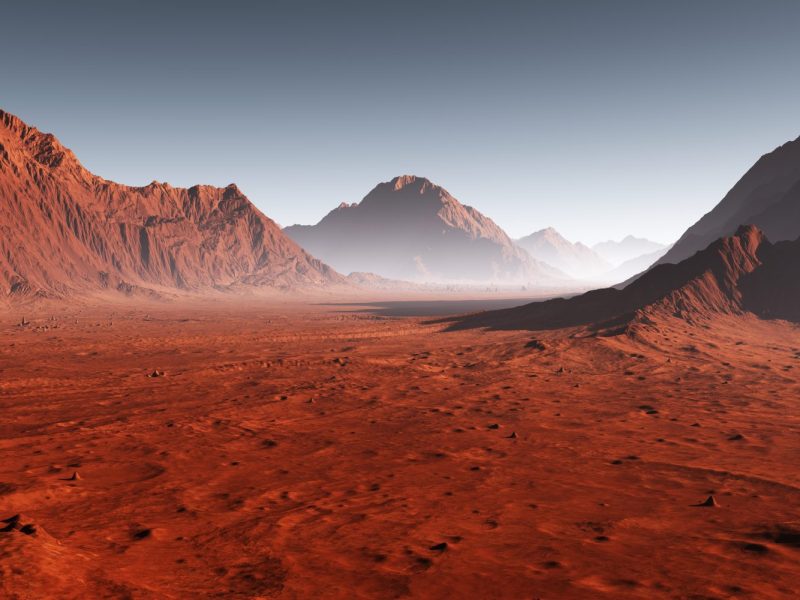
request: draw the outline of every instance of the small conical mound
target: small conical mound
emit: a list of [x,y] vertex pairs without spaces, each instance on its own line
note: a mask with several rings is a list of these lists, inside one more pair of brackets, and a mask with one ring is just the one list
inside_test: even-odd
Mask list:
[[702,502],[695,505],[695,506],[702,507],[718,507],[719,505],[713,495],[709,495],[706,500]]

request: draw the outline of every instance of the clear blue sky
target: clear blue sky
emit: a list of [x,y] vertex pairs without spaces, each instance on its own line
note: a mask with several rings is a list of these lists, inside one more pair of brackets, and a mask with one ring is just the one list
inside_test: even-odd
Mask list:
[[342,201],[358,201],[377,183],[406,172],[426,176],[494,219],[514,237],[551,225],[571,239],[591,243],[632,233],[668,243],[717,202],[759,155],[800,134],[800,3],[771,1],[613,2],[309,2],[155,2],[111,0],[103,2],[8,2],[1,9],[0,107],[57,136],[96,174],[140,186],[156,179],[177,185],[237,183],[264,212],[283,225],[315,222]]

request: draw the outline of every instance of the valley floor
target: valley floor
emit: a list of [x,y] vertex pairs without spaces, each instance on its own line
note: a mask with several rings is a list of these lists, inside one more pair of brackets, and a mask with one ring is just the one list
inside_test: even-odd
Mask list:
[[[340,306],[275,307],[85,309],[32,315],[25,328],[8,312],[0,327],[0,519],[10,518],[0,535],[0,596],[7,598],[516,598],[793,598],[800,575],[800,329],[789,325],[728,316],[694,328],[674,319],[641,330],[636,336],[586,337],[580,332],[445,332],[446,325],[419,316],[398,318]],[[713,494],[718,507],[697,506]]]

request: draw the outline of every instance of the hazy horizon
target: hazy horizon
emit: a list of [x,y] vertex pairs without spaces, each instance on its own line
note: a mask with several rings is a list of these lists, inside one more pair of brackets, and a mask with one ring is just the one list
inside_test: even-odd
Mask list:
[[405,4],[285,2],[254,6],[249,3],[125,3],[80,2],[70,5],[46,2],[3,8],[8,31],[4,35],[0,107],[57,136],[94,173],[122,183],[142,186],[155,179],[177,186],[236,183],[262,211],[282,225],[315,223],[341,202],[358,202],[378,183],[406,173],[426,177],[496,221],[515,239],[551,225],[570,240],[592,244],[630,234],[669,244],[722,198],[757,158],[800,134],[799,78],[794,75],[800,42],[795,34],[800,5],[736,2],[672,3],[665,7],[633,2],[503,3],[486,6],[476,3]]

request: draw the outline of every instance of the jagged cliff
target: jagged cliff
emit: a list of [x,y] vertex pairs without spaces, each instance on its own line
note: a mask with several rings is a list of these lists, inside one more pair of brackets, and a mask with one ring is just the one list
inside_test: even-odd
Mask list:
[[53,135],[40,132],[9,113],[0,112],[0,295],[68,295],[76,292],[108,288],[129,292],[136,289],[174,289],[198,291],[216,287],[256,286],[289,287],[343,283],[342,276],[310,255],[282,233],[277,225],[258,210],[234,184],[224,188],[200,185],[185,189],[155,182],[141,188],[118,184],[92,174]]

